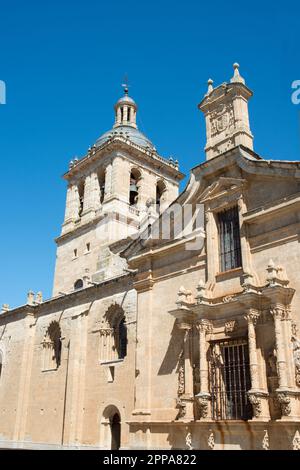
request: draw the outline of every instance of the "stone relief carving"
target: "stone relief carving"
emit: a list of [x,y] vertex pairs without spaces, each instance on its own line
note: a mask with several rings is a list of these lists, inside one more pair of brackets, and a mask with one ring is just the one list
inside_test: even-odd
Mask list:
[[300,386],[300,341],[294,336],[292,336],[293,350],[293,355],[295,367],[295,378],[296,384],[299,388]]
[[185,376],[183,360],[183,353],[181,353],[179,357],[178,377],[178,396],[182,395],[184,393],[185,387]]
[[211,115],[210,119],[211,129],[211,138],[218,134],[226,130],[234,125],[234,115],[233,106],[230,102],[230,104],[223,104],[218,107]]
[[183,394],[184,392],[185,385],[184,374],[184,367],[182,366],[179,367],[178,376],[178,394],[179,396]]
[[261,414],[262,411],[261,400],[257,394],[253,393],[248,393],[248,397],[251,404],[253,408],[253,411],[255,418],[258,418]]
[[198,405],[200,414],[200,418],[207,418],[208,414],[208,407],[210,398],[210,394],[209,393],[201,392],[195,396]]
[[232,320],[227,322],[226,321],[224,330],[226,334],[233,333],[237,328],[237,322],[236,320]]
[[224,304],[225,303],[228,303],[234,301],[236,296],[234,295],[227,295],[225,296],[224,296],[222,300]]
[[270,445],[269,444],[269,438],[268,431],[266,430],[263,431],[265,432],[262,442],[262,449],[265,450],[269,450]]
[[185,402],[180,399],[182,398],[177,398],[176,403],[176,408],[179,410],[177,415],[176,419],[180,419],[185,417],[186,413],[186,404]]
[[288,416],[291,412],[291,406],[290,402],[291,400],[289,396],[288,397],[287,392],[278,392],[277,394],[277,398],[280,405],[282,415],[284,416]]
[[193,450],[192,443],[192,436],[191,432],[188,432],[185,439],[186,446],[188,450]]
[[298,430],[295,433],[292,443],[292,446],[293,450],[300,450],[300,434]]
[[215,444],[215,439],[213,431],[210,428],[208,439],[208,446],[210,450],[214,450]]
[[292,335],[296,337],[297,337],[298,332],[298,328],[296,323],[294,322],[293,321],[291,327],[292,331]]

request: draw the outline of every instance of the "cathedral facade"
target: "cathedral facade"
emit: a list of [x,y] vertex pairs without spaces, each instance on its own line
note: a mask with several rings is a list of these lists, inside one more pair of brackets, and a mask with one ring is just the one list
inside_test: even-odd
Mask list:
[[125,94],[115,105],[115,121],[112,129],[101,136],[83,158],[72,160],[66,174],[67,192],[65,216],[60,236],[56,239],[57,255],[52,298],[44,300],[42,294],[29,292],[26,304],[13,310],[4,304],[0,316],[0,447],[38,449],[243,449],[300,449],[300,243],[300,163],[281,160],[265,160],[254,151],[248,112],[248,100],[253,96],[239,72],[238,64],[234,64],[234,73],[230,81],[214,88],[210,79],[206,95],[199,105],[206,122],[206,161],[193,168],[186,189],[179,195],[179,185],[183,177],[176,160],[161,157],[152,143],[136,126],[137,106],[125,87]]

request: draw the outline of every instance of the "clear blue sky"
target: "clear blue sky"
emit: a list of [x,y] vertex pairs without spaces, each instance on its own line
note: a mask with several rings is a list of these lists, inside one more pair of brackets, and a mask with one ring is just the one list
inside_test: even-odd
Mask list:
[[206,91],[209,76],[218,84],[232,77],[232,62],[239,61],[241,74],[255,93],[250,105],[251,128],[255,136],[255,150],[266,158],[300,160],[300,107],[291,103],[291,81],[300,79],[299,40],[300,5],[295,2],[253,1],[249,3],[216,0],[212,2],[163,0],[141,1],[66,1],[0,0],[1,27],[0,32],[1,49],[0,78],[7,84],[7,104],[0,106],[0,135],[2,215],[0,238],[0,302],[16,306],[25,304],[27,290],[43,291],[45,298],[51,295],[55,256],[54,238],[59,234],[64,215],[65,183],[60,177],[68,167],[69,160],[76,155],[81,156],[113,122],[113,104],[119,98],[124,74],[128,74],[131,85],[130,92],[139,105],[139,126],[155,144],[159,152],[165,156],[172,155],[179,159],[182,170],[188,174],[190,168],[204,160],[204,120],[196,106]]

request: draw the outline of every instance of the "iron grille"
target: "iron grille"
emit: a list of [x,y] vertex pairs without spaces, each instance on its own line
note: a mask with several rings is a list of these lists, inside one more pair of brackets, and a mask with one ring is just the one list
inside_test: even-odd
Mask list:
[[234,206],[233,208],[223,211],[218,214],[219,249],[220,265],[221,272],[240,267],[242,264],[241,254],[239,221],[238,208]]
[[252,408],[247,396],[247,392],[251,386],[250,377],[248,344],[246,339],[218,342],[212,343],[210,349],[210,359],[209,363],[210,375],[210,388],[212,403],[212,417],[216,420],[235,420],[239,419],[246,420],[251,418],[252,414]]

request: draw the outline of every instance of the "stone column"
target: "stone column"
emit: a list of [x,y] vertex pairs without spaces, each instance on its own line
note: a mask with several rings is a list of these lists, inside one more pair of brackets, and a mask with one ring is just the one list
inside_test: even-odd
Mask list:
[[290,312],[289,307],[280,304],[276,304],[271,310],[274,319],[276,347],[277,363],[277,368],[279,387],[276,391],[277,398],[281,409],[281,419],[288,421],[299,420],[300,410],[300,392],[291,386],[290,379],[291,379],[289,371],[290,364],[287,363],[292,361],[291,354],[291,338],[287,337],[287,331],[291,332],[290,317]]
[[259,390],[259,380],[258,361],[257,352],[256,337],[255,326],[259,317],[259,312],[255,310],[249,309],[245,317],[247,321],[248,327],[248,341],[249,355],[250,367],[251,385],[251,389],[255,390]]
[[276,348],[277,362],[277,369],[279,384],[279,389],[283,389],[287,388],[288,383],[287,382],[287,368],[284,347],[283,340],[284,342],[284,336],[282,328],[282,320],[284,313],[284,309],[278,306],[271,309],[271,313],[274,319],[275,333]]
[[74,227],[74,223],[78,216],[78,212],[76,215],[76,199],[75,186],[71,184],[69,184],[67,190],[66,205],[65,212],[65,216],[62,231],[62,233],[68,232],[70,230]]
[[94,213],[95,212],[100,209],[101,206],[100,201],[100,188],[98,176],[97,172],[96,171],[91,174],[91,205],[93,209]]
[[84,203],[82,215],[82,222],[86,222],[90,221],[94,214],[93,193],[93,187],[92,183],[93,183],[92,175],[88,175],[85,180],[84,189]]
[[113,164],[109,163],[106,168],[105,171],[105,189],[104,202],[111,196],[112,190],[112,165]]
[[205,210],[205,223],[206,235],[207,257],[207,267],[208,277],[207,284],[215,283],[215,276],[220,270],[218,254],[216,248],[218,245],[218,232],[216,223],[214,215],[208,206]]
[[197,324],[197,328],[199,333],[199,364],[200,386],[200,391],[195,397],[199,407],[200,413],[200,419],[206,419],[209,413],[209,402],[211,397],[209,392],[208,377],[207,345],[206,334],[212,331],[212,327],[211,323],[206,320],[202,320]]
[[184,413],[180,416],[186,420],[193,420],[194,416],[193,409],[193,373],[191,357],[191,344],[190,331],[192,330],[192,326],[190,324],[182,322],[178,324],[179,329],[184,331],[183,346],[184,370],[184,394],[180,398],[181,404],[184,409]]
[[248,397],[253,409],[253,420],[269,420],[268,392],[262,389],[260,384],[259,369],[255,326],[260,315],[258,311],[254,309],[248,309],[245,318],[247,320],[248,328],[248,340],[249,356],[250,366],[251,388],[248,392]]
[[123,122],[126,126],[128,120],[127,119],[127,109],[128,109],[127,105],[124,105],[123,108]]

